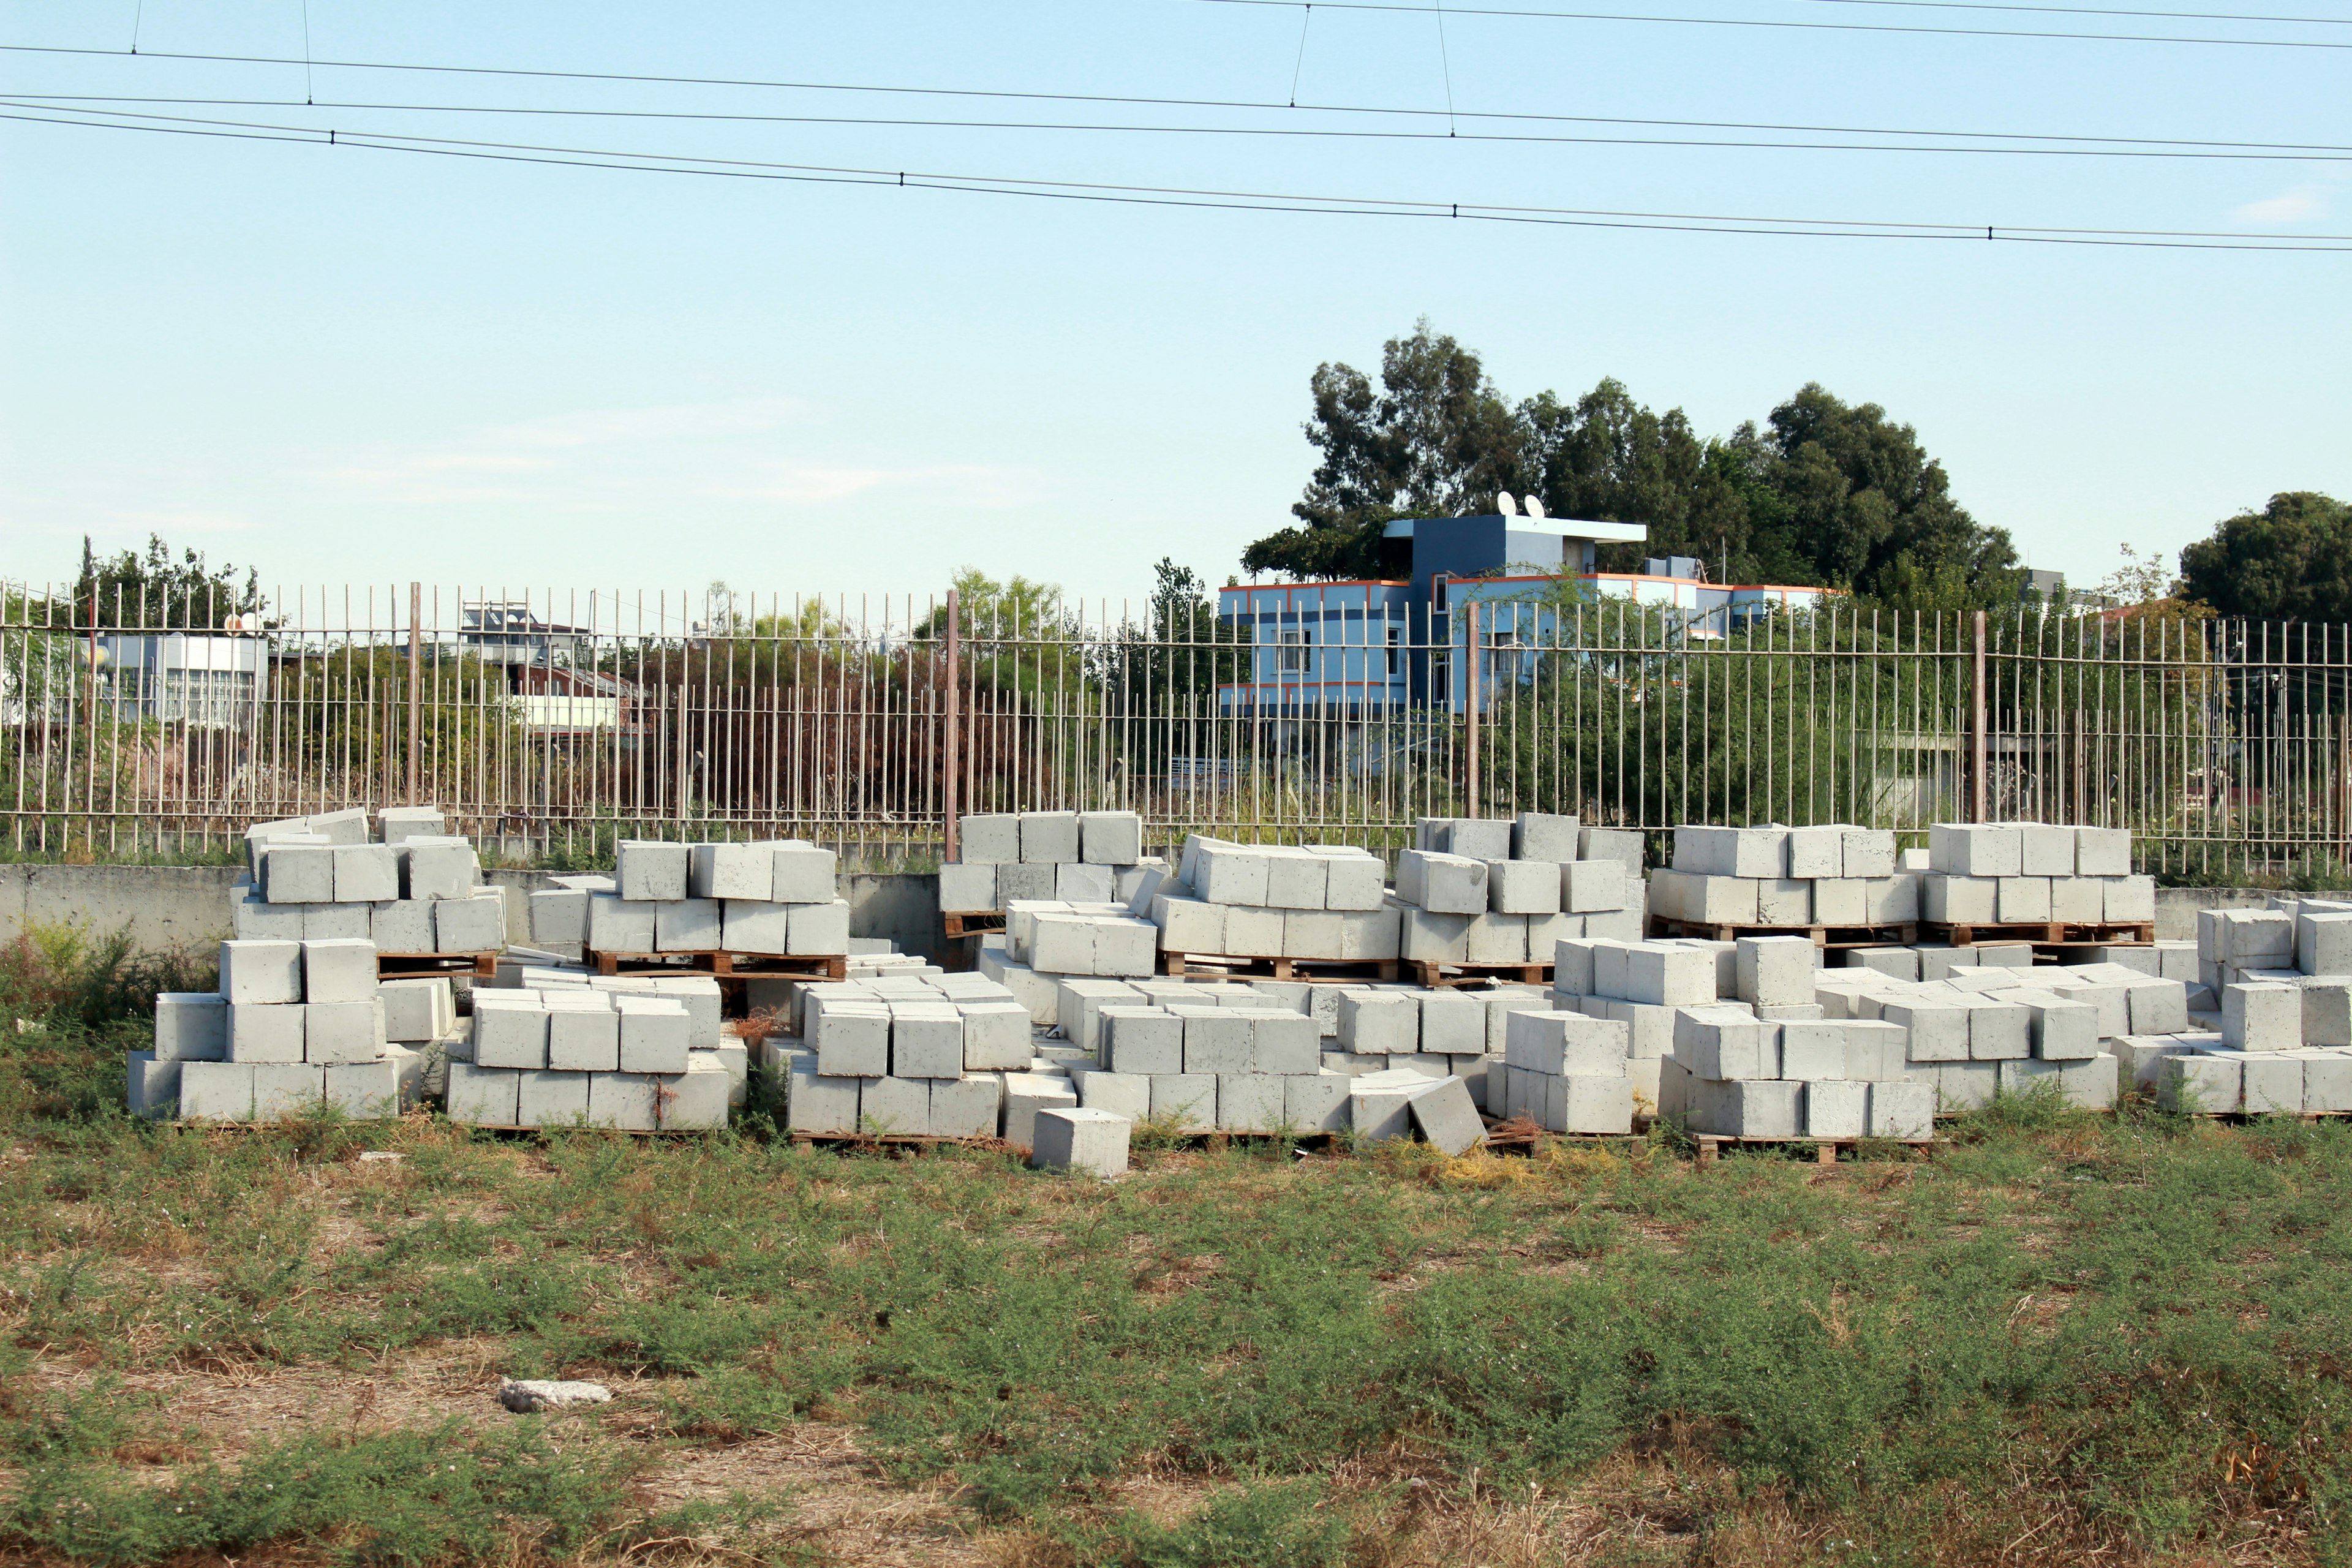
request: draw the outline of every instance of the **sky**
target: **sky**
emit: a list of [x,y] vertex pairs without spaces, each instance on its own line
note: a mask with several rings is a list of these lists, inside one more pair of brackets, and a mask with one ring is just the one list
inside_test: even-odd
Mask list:
[[[2352,254],[1742,234],[1269,211],[921,188],[924,174],[1591,211],[2300,237],[2352,235],[2352,157],[2153,158],[1622,144],[1623,138],[1755,141],[1756,134],[1491,118],[1543,115],[2215,142],[2341,145],[2352,50],[1824,30],[1818,23],[2352,42],[2351,9],[2296,0],[2297,26],[1818,0],[1611,0],[1612,15],[1816,23],[1811,28],[1674,25],[1495,14],[1572,8],[1569,0],[1349,7],[1182,0],[817,5],[5,0],[0,114],[111,111],[509,144],[503,159],[0,121],[0,576],[69,578],[86,534],[103,551],[163,539],[260,572],[265,585],[478,584],[490,589],[931,596],[960,565],[1054,582],[1087,603],[1141,602],[1162,556],[1223,583],[1248,542],[1284,525],[1315,458],[1300,430],[1318,362],[1377,366],[1382,342],[1423,319],[1477,351],[1505,395],[1579,394],[1607,375],[1712,435],[1757,419],[1809,381],[1914,426],[1977,519],[2010,530],[2027,562],[2095,582],[2128,545],[2168,554],[2280,489],[2352,495]],[[328,61],[1263,103],[1239,109],[388,71]],[[519,161],[514,145],[729,160],[730,178]],[[847,118],[1215,128],[1211,133],[810,122]],[[915,173],[914,185],[751,178],[761,164]],[[1415,139],[1233,134],[1236,130],[1412,130]]]

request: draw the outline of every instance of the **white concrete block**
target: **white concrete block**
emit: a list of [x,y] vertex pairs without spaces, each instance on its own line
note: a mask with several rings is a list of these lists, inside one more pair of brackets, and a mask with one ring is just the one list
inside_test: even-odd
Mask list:
[[1910,1061],[1940,1063],[1964,1061],[1970,1058],[1970,1029],[1968,1010],[1956,1001],[1916,999],[1887,1002],[1880,1008],[1879,1018],[1906,1029]]
[[1284,1088],[1284,1121],[1300,1133],[1343,1131],[1350,1125],[1349,1096],[1354,1079],[1347,1073],[1320,1072],[1310,1075],[1289,1075],[1279,1079]]
[[1418,1049],[1423,1052],[1451,1055],[1484,1053],[1487,1033],[1486,1001],[1481,994],[1455,989],[1403,994],[1417,997],[1420,1011]]
[[1077,814],[1071,812],[1024,812],[1019,820],[1022,861],[1028,864],[1058,864],[1080,860],[1081,831]]
[[1873,1138],[1923,1142],[1932,1136],[1937,1097],[1936,1086],[1922,1082],[1882,1081],[1867,1085],[1866,1134]]
[[995,1138],[998,1134],[1003,1112],[1003,1087],[1000,1076],[992,1073],[971,1073],[931,1081],[929,1112],[931,1135],[956,1138]]
[[504,898],[494,889],[488,889],[470,897],[439,900],[433,904],[436,952],[478,952],[505,947]]
[[1559,863],[1499,859],[1485,862],[1489,910],[1499,914],[1548,914],[1560,912],[1564,877]]
[[1863,887],[1867,923],[1878,925],[1909,922],[1922,918],[1922,886],[1925,876],[1906,871],[1886,879],[1867,880]]
[[1413,1124],[1425,1141],[1450,1155],[1458,1155],[1486,1142],[1485,1128],[1465,1082],[1450,1075],[1411,1097],[1408,1109]]
[[971,912],[992,910],[1000,908],[996,886],[996,867],[992,864],[958,863],[940,866],[939,872],[939,897],[943,911]]
[[1625,964],[1624,1000],[1672,1006],[1704,1005],[1717,1001],[1717,960],[1710,951],[1648,943],[1623,949]]
[[2242,1100],[2242,1055],[2178,1054],[2163,1057],[2157,1065],[2157,1098],[2161,1107],[2178,1112],[2210,1114],[2236,1112]]
[[303,1060],[313,1065],[342,1065],[382,1060],[383,1042],[379,1038],[379,1013],[373,1001],[348,1003],[309,1003],[303,1006]]
[[1849,826],[1841,830],[1842,865],[1841,877],[1852,879],[1879,879],[1892,878],[1897,869],[1895,835],[1888,831]]
[[1013,814],[962,815],[959,819],[959,858],[963,863],[976,865],[1003,865],[1021,862],[1020,817]]
[[2262,1053],[2245,1055],[2241,1064],[2242,1110],[2248,1114],[2294,1113],[2303,1110],[2304,1065],[2294,1053]]
[[1628,877],[1622,863],[1612,860],[1574,860],[1559,866],[1560,906],[1564,911],[1580,914],[1614,911],[1626,908]]
[[2152,978],[2147,982],[2126,986],[2131,1034],[2150,1035],[2183,1032],[2189,1028],[2186,988],[2180,982]]
[[1034,1148],[1036,1114],[1047,1110],[1077,1108],[1076,1092],[1068,1079],[1031,1073],[1005,1074],[1000,1135],[1008,1142],[1019,1148]]
[[790,1131],[820,1133],[850,1133],[858,1128],[860,1079],[850,1077],[823,1075],[795,1067],[787,1073],[786,1124]]
[[1822,1139],[1857,1139],[1867,1135],[1870,1085],[1863,1082],[1826,1080],[1805,1083],[1801,1107],[1802,1123],[1805,1136]]
[[254,1092],[254,1121],[263,1122],[315,1115],[324,1109],[326,1068],[303,1064],[262,1064],[252,1067]]
[[1788,831],[1786,877],[1802,879],[1837,879],[1843,875],[1843,837],[1845,830],[1842,824],[1794,827]]
[[950,1004],[892,1004],[891,1008],[891,1076],[904,1080],[959,1079],[964,1072],[962,1017]]
[[730,952],[781,954],[790,952],[793,907],[764,900],[728,900],[720,901],[720,946]]
[[1266,868],[1265,905],[1286,910],[1323,910],[1327,905],[1329,858],[1312,854],[1304,849],[1281,847],[1261,850]]
[[2026,1007],[1981,994],[1966,1003],[1969,1019],[1969,1058],[1975,1060],[2017,1060],[2031,1058],[2031,1015]]
[[1327,855],[1325,907],[1331,910],[1378,911],[1382,906],[1386,868],[1381,859],[1368,853]]
[[696,952],[718,951],[725,947],[723,907],[719,900],[697,896],[655,904],[655,951]]
[[1400,861],[1400,891],[1402,895],[1405,859],[1418,856],[1417,885],[1422,896],[1413,901],[1433,913],[1476,914],[1488,909],[1488,863],[1461,856],[1409,852]]
[[474,1049],[473,1061],[484,1068],[537,1069],[548,1067],[549,1012],[537,999],[509,999],[491,993],[476,994],[469,1032]]
[[1468,963],[1469,939],[1474,916],[1469,914],[1433,912],[1406,904],[1397,910],[1400,920],[1400,956],[1404,960],[1443,963]]
[[1682,914],[1679,918],[1701,923],[1733,924],[1759,924],[1762,911],[1761,892],[1764,884],[1753,879],[1710,875],[1682,879],[1679,895]]
[[996,879],[1000,908],[1008,906],[1016,900],[1050,900],[1055,896],[1056,874],[1054,863],[1022,864],[1018,862],[999,866]]
[[1563,863],[1578,859],[1580,822],[1576,816],[1522,812],[1512,824],[1509,855],[1514,859]]
[[391,846],[362,844],[338,846],[329,851],[332,862],[333,901],[340,903],[364,903],[398,899],[400,884],[398,857]]
[[1079,814],[1079,857],[1084,862],[1105,866],[1122,867],[1133,865],[1142,858],[1142,820],[1139,814],[1128,811],[1102,811]]
[[2027,1013],[2032,1057],[2049,1060],[2083,1060],[2100,1054],[2099,1016],[2096,1007],[2050,992],[2021,990],[2001,994],[2003,1000],[2022,1006]]
[[1034,1168],[1068,1170],[1105,1179],[1115,1178],[1127,1171],[1131,1119],[1100,1108],[1057,1108],[1040,1110],[1036,1117],[1036,1137],[1030,1162]]
[[775,847],[771,841],[697,844],[690,847],[687,892],[689,897],[705,900],[773,901]]
[[1930,826],[1930,860],[1937,871],[1975,879],[1993,879],[2022,876],[2022,837],[2015,825],[1948,824]]
[[299,1064],[305,1060],[307,1016],[303,1004],[252,1004],[230,1003],[226,1008],[225,1059],[244,1064]]
[[1673,1055],[1700,1080],[1772,1079],[1780,1078],[1780,1026],[1759,1020],[1742,1009],[1718,1005],[1683,1007],[1675,1013]]
[[643,953],[656,952],[656,906],[654,902],[625,900],[613,895],[593,894],[589,896],[586,947],[598,952]]
[[880,1134],[930,1136],[932,1080],[892,1077],[861,1079],[858,1120],[859,1130]]
[[307,910],[330,906],[268,903],[251,891],[232,904],[232,938],[237,940],[300,941],[303,935]]
[[592,1074],[586,1070],[523,1069],[518,1072],[514,1124],[528,1127],[558,1127],[585,1125],[590,1121]]
[[244,1122],[253,1121],[255,1066],[226,1061],[191,1060],[179,1064],[178,1107],[180,1118],[194,1121]]
[[2020,874],[2028,878],[2073,878],[2077,874],[2076,830],[2071,826],[2031,823],[2018,825],[2021,849]]
[[261,941],[245,942],[232,940],[220,944],[218,960],[219,993],[230,1005],[299,1002],[302,998],[301,945],[298,942]]
[[126,1052],[127,1108],[132,1115],[151,1120],[163,1120],[177,1113],[181,1078],[184,1064],[181,1058],[158,1059],[153,1052]]
[[624,840],[616,846],[615,879],[618,897],[632,901],[662,901],[685,899],[688,893],[690,849],[687,844],[658,841]]
[[1956,923],[1990,923],[1998,918],[2000,883],[1996,879],[1966,877],[1937,872],[1927,875],[1922,880],[1922,915],[1926,920]]
[[514,1070],[480,1068],[469,1062],[452,1061],[448,1064],[446,1093],[447,1115],[452,1121],[469,1125],[518,1126],[520,1073]]
[[153,1058],[162,1062],[196,1060],[227,1060],[228,1003],[218,993],[185,993],[165,992],[156,994]]
[[1182,1074],[1212,1077],[1255,1071],[1255,1059],[1253,1022],[1249,1015],[1242,1010],[1207,1007],[1177,1009],[1183,1028]]
[[963,1068],[966,1072],[1021,1070],[1032,1058],[1031,1025],[1025,1005],[1010,1001],[957,1004],[963,1026]]
[[1738,998],[1757,1005],[1789,1006],[1811,1003],[1814,989],[1814,978],[1822,952],[1809,940],[1800,937],[1738,938],[1735,943],[1735,992]]
[[334,898],[334,848],[325,845],[296,845],[280,843],[261,849],[259,857],[259,889],[268,902],[282,905],[332,902]]
[[2002,921],[2050,921],[2052,905],[2051,885],[2048,879],[2030,877],[2002,878],[1996,881],[1996,917]]
[[1320,1034],[1315,1020],[1305,1014],[1272,1009],[1248,1011],[1255,1071],[1262,1074],[1301,1075],[1317,1073],[1320,1067]]
[[2075,875],[2084,878],[2124,877],[2131,874],[2130,836],[2127,829],[2119,828],[2078,826],[2075,830]]
[[1694,1131],[1744,1137],[1785,1138],[1797,1136],[1802,1085],[1791,1080],[1748,1079],[1723,1081],[1695,1078],[1689,1084],[1688,1122]]
[[614,1009],[619,1016],[620,1070],[622,1074],[673,1074],[687,1071],[691,1046],[690,1020],[684,1004],[664,996],[621,994],[614,997]]
[[1482,964],[1526,964],[1529,958],[1528,922],[1536,917],[1492,913],[1470,916],[1464,944],[1465,963]]
[[2226,986],[2221,995],[2223,1042],[2231,1048],[2248,1052],[2271,1052],[2294,1049],[2301,1047],[2302,1000],[2298,987],[2287,984],[2260,984]]
[[658,1099],[659,1080],[649,1074],[625,1072],[589,1074],[588,1121],[593,1125],[626,1130],[651,1131],[659,1126]]
[[1182,1131],[1206,1131],[1215,1130],[1217,1078],[1213,1074],[1153,1075],[1150,1080],[1150,1117],[1156,1121],[1171,1121]]
[[1418,1049],[1419,1006],[1411,993],[1392,991],[1351,991],[1339,995],[1338,1038],[1343,1049],[1358,1054],[1375,1055],[1407,1054]]
[[1116,874],[1113,868],[1074,861],[1055,864],[1055,898],[1067,901],[1099,902],[1114,901],[1116,894]]
[[1638,880],[1643,868],[1644,859],[1643,834],[1637,830],[1585,826],[1580,828],[1577,858],[1580,860],[1613,859],[1625,866],[1630,879]]
[[2068,877],[2053,879],[2050,883],[2050,920],[2073,924],[2095,924],[2105,920],[2105,897],[2103,884],[2095,879]]
[[1285,1080],[1282,1077],[1251,1073],[1218,1075],[1216,1090],[1217,1127],[1222,1131],[1268,1134],[1282,1127],[1286,1112]]
[[2153,921],[2156,917],[2154,879],[2148,876],[2126,876],[2104,881],[2105,918],[2108,922]]
[[2352,1111],[2352,1055],[2337,1051],[2306,1051],[2303,1055],[2304,1079],[2303,1108],[2308,1111]]
[[850,939],[850,910],[846,900],[836,900],[830,902],[791,905],[790,928],[786,953],[797,956],[834,956],[846,954]]
[[1224,922],[1228,907],[1162,893],[1153,900],[1151,919],[1161,933],[1160,945],[1163,951],[1181,953],[1217,954],[1225,952]]
[[620,1016],[608,1007],[604,1009],[565,1008],[547,1012],[547,1068],[572,1073],[620,1070]]
[[402,874],[400,898],[415,900],[467,900],[479,889],[479,866],[478,853],[470,845],[460,841],[418,839],[410,840],[397,847]]
[[788,840],[772,844],[771,886],[767,896],[781,904],[829,903],[840,895],[837,879],[838,863],[835,852],[804,841]]
[[372,942],[347,940],[306,941],[302,945],[304,1000],[316,1003],[373,1002],[377,988],[376,951]]
[[381,839],[385,845],[396,845],[415,837],[444,837],[448,833],[446,816],[438,806],[414,805],[410,806],[389,806],[378,809],[376,819]]
[[1107,1110],[1134,1121],[1145,1120],[1150,1115],[1151,1077],[1074,1067],[1071,1077],[1082,1107]]

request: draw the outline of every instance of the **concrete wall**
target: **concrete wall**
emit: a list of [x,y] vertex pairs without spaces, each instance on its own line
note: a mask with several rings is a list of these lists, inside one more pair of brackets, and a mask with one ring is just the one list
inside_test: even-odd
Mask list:
[[[81,921],[106,931],[129,922],[136,944],[152,949],[211,946],[228,933],[231,886],[242,873],[235,867],[71,866],[42,864],[0,864],[0,939],[11,938],[28,924]],[[944,948],[935,876],[852,873],[842,879],[856,937],[889,937],[900,951],[939,955]],[[508,889],[509,942],[528,944],[528,892],[547,884],[548,873],[530,871],[490,871],[484,881]]]
[[[0,864],[0,937],[12,936],[26,924],[76,920],[107,931],[128,921],[138,944],[152,948],[209,945],[227,933],[230,886],[240,873],[231,867],[178,868]],[[888,937],[903,951],[940,957],[945,952],[935,875],[852,873],[842,879],[856,937]],[[2193,940],[2197,910],[2209,908],[2261,907],[2273,895],[2258,889],[2158,889],[2157,934],[2163,940]],[[492,871],[484,879],[509,889],[509,942],[529,943],[527,893],[547,884],[547,872]]]

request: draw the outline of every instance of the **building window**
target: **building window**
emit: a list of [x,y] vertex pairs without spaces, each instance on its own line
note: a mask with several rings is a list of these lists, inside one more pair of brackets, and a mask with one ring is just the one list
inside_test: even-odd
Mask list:
[[1309,671],[1308,647],[1312,634],[1305,629],[1283,630],[1279,635],[1278,671],[1283,676],[1304,676]]
[[1396,626],[1387,627],[1387,654],[1386,674],[1392,679],[1402,673],[1404,668],[1403,628]]

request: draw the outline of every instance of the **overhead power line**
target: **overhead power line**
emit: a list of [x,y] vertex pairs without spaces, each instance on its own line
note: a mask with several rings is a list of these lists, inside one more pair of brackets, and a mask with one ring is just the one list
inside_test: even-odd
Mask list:
[[2080,6],[1997,4],[1990,0],[1808,0],[1808,4],[1821,4],[2027,14],[2106,16],[2143,18],[2306,26],[2352,26],[2352,17],[2292,16],[2234,13],[2211,13]]
[[2275,236],[2240,232],[2036,226],[1653,212],[1160,186],[787,163],[409,135],[191,118],[56,110],[0,100],[0,119],[77,127],[356,149],[490,161],[738,179],[908,188],[1116,205],[1616,229],[1735,234],[2235,251],[2352,252],[2352,235]]
[[[1451,116],[1440,109],[1332,104],[1288,104],[1273,100],[934,87],[769,79],[714,78],[356,60],[318,61],[318,66],[357,70],[646,85],[1166,109],[1282,111],[1323,115],[1462,120],[1505,123],[1624,125],[1636,127],[1857,136],[1864,135],[2277,153],[2352,153],[2352,145],[2234,142],[2212,139],[2139,138],[2074,134],[1623,117],[1463,110]],[[138,58],[204,63],[294,67],[305,63],[292,57],[147,52]],[[0,52],[123,58],[122,51],[0,44]],[[93,98],[89,101],[207,103],[207,99]],[[591,112],[619,118],[663,118],[662,111],[599,110]],[[758,121],[767,116],[696,114],[682,117]],[[221,105],[278,106],[279,100],[221,100]],[[53,95],[20,94],[57,101]]]
[[17,100],[55,107],[90,104],[228,108],[310,108],[362,111],[898,129],[1179,135],[1208,137],[1490,142],[1507,144],[1667,147],[1718,150],[1835,152],[2324,163],[2352,162],[2352,145],[2232,143],[2197,145],[2108,138],[2095,145],[2046,144],[2075,139],[2033,138],[2034,145],[1993,144],[2019,139],[2001,132],[1874,132],[1861,130],[1582,118],[1589,122],[1861,136],[1878,135],[1964,138],[1932,142],[1809,142],[1727,136],[1709,138],[1328,127],[1264,126],[760,113],[474,104],[123,95],[17,93]]
[[[1958,37],[2292,49],[2352,50],[2352,41],[2340,41],[2053,31],[2010,28],[1934,26],[1885,23],[1806,21],[1780,18],[1749,18],[1609,13],[1455,5],[1447,9],[1448,16],[1518,19],[1945,37]],[[1436,6],[1392,0],[1313,0],[1314,4],[1335,10],[1427,16]],[[1303,5],[1308,0],[1197,0],[1202,4],[1291,8]]]

